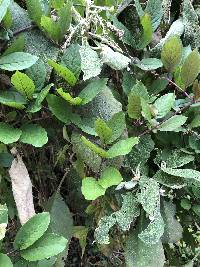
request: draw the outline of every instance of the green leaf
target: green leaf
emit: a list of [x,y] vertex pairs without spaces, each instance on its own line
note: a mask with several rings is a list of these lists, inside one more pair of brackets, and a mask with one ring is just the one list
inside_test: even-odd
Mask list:
[[197,49],[195,49],[190,53],[184,62],[184,63],[181,70],[181,77],[184,84],[186,88],[192,84],[194,82],[200,71],[200,57],[199,53]]
[[83,143],[85,145],[91,150],[100,156],[104,158],[107,158],[108,156],[107,152],[103,149],[98,146],[87,139],[83,136],[82,135],[81,140]]
[[143,70],[148,71],[154,70],[162,67],[163,65],[162,61],[160,59],[154,58],[146,58],[142,59],[138,64],[137,62],[136,66]]
[[197,114],[191,122],[190,125],[191,128],[195,128],[200,127],[200,114]]
[[[6,231],[8,220],[8,209],[5,203],[5,205],[1,205],[0,203],[0,240],[1,240],[5,237]],[[1,260],[0,262],[1,264]]]
[[14,245],[15,249],[23,250],[26,249],[36,242],[40,237],[44,234],[48,227],[50,222],[50,216],[48,212],[44,212],[35,215],[24,224],[17,233],[17,234],[15,238]]
[[108,144],[110,144],[112,143],[122,135],[126,127],[125,116],[124,112],[120,111],[122,112],[115,113],[112,117],[111,119],[106,122],[108,126],[112,131],[112,135],[108,142]]
[[13,74],[11,78],[11,82],[17,91],[27,98],[28,99],[32,99],[34,91],[35,91],[35,86],[32,80],[25,74],[18,71]]
[[34,261],[41,260],[47,258],[51,258],[49,257],[55,256],[62,252],[65,248],[68,242],[68,240],[61,236],[51,233],[47,234],[46,234],[43,236],[32,245],[32,246],[25,250],[21,251],[21,256],[25,259],[29,261]]
[[23,142],[22,143],[34,145],[32,146],[36,147],[41,147],[45,145],[48,141],[48,138],[46,130],[40,126],[36,124],[26,124],[21,127],[22,133],[20,137],[19,141]]
[[48,211],[50,212],[51,220],[49,226],[49,230],[50,228],[52,232],[63,236],[64,237],[68,240],[70,240],[72,233],[73,224],[73,220],[69,209],[64,200],[59,193],[55,193],[49,200]]
[[199,218],[200,216],[200,205],[196,205],[198,204],[194,205],[193,204],[192,209]]
[[158,113],[157,112],[156,118],[160,118],[158,119],[165,117],[172,108],[174,107],[175,103],[175,97],[174,93],[169,93],[167,94],[166,94],[162,96],[155,101],[154,106],[156,109]]
[[171,175],[170,175],[166,173],[161,170],[160,170],[156,172],[156,173],[153,177],[154,180],[163,185],[169,188],[175,189],[179,189],[185,187],[186,185],[186,184],[183,178],[178,177]]
[[135,137],[129,137],[131,138],[126,138],[128,139],[121,140],[114,144],[107,152],[107,157],[109,158],[113,158],[119,156],[128,154],[132,150],[133,146],[139,143],[139,138]]
[[109,46],[103,45],[102,46],[101,45],[102,49],[100,56],[103,63],[109,66],[113,69],[118,70],[122,70],[128,67],[128,66],[131,61],[131,59],[118,52],[113,51]]
[[10,91],[3,90],[5,91],[0,92],[0,103],[4,105],[19,109],[24,109],[25,107],[24,105],[27,103],[26,100],[22,95],[15,91]]
[[152,26],[151,18],[149,14],[144,14],[140,19],[141,24],[143,28],[143,33],[141,37],[141,39],[138,45],[138,49],[143,49],[151,42],[152,38],[153,31]]
[[46,67],[43,61],[44,60],[39,59],[36,63],[26,70],[26,74],[32,79],[36,87],[37,91],[41,90],[42,89],[44,85],[46,80],[47,72]]
[[99,180],[98,179],[98,184],[104,188],[105,189],[106,189],[114,185],[118,185],[123,179],[119,171],[115,168],[111,167],[108,167],[104,169]]
[[176,211],[176,206],[170,200],[169,202],[165,201],[164,200],[161,206],[161,213],[165,224],[164,233],[161,240],[162,240],[163,243],[175,243],[179,241],[182,237],[183,228],[182,227],[175,217]]
[[96,51],[95,51],[90,47],[88,43],[86,43],[80,47],[79,51],[81,58],[81,68],[84,73],[83,80],[87,80],[93,77],[95,77],[99,75],[101,71],[102,65],[102,63]]
[[190,210],[192,205],[191,204],[191,203],[188,199],[184,198],[183,200],[182,198],[180,204],[182,208],[186,210]]
[[150,125],[152,124],[151,119],[152,115],[151,108],[147,101],[145,101],[142,97],[141,99],[141,109],[142,109],[141,113],[144,118],[150,123]]
[[163,10],[162,3],[163,5],[162,1],[158,0],[148,0],[147,3],[146,7],[145,12],[146,13],[150,14],[152,21],[152,28],[154,32],[157,29],[161,22],[163,15]]
[[105,121],[99,118],[95,121],[95,130],[98,135],[99,136],[102,143],[103,144],[107,144],[112,136],[112,130],[107,124]]
[[191,180],[198,181],[199,183],[200,179],[200,172],[192,169],[179,169],[167,168],[163,166],[162,169],[165,173],[175,176],[181,177],[185,179],[186,181],[191,179]]
[[97,95],[98,94],[106,87],[107,79],[101,79],[90,82],[80,93],[79,96],[82,99],[82,103],[80,104],[84,105],[92,101]]
[[161,59],[165,68],[168,72],[172,73],[179,64],[181,62],[182,56],[182,52],[183,46],[182,48],[182,43],[179,37],[175,36],[173,36],[167,40],[162,49],[161,55]]
[[60,89],[57,89],[57,93],[64,99],[72,105],[75,105],[76,106],[81,104],[82,100],[80,97],[76,97],[74,98],[68,93],[64,92],[62,88],[58,88]]
[[[3,167],[10,167],[14,158],[10,153],[4,152],[0,152],[0,166]],[[0,238],[1,240],[1,236]]]
[[71,114],[72,114],[71,107],[65,100],[61,98],[51,94],[50,93],[47,97],[48,106],[50,110],[53,114],[54,115],[61,121],[65,123],[69,123],[70,122]]
[[139,119],[141,116],[142,109],[141,104],[141,97],[137,95],[136,94],[131,92],[128,97],[128,107],[127,105],[128,113],[129,117],[133,119]]
[[28,109],[28,112],[34,113],[40,111],[42,107],[42,103],[48,94],[50,90],[53,85],[54,84],[50,84],[48,85],[44,88],[41,91],[37,96],[36,100],[31,105]]
[[66,81],[68,82],[70,86],[74,86],[76,84],[77,80],[74,74],[67,68],[66,67],[59,64],[58,64],[52,60],[50,60],[49,59],[48,64],[53,67],[57,74],[61,77]]
[[6,14],[3,19],[2,22],[3,28],[4,26],[6,30],[9,30],[11,27],[13,22],[11,13],[10,8],[8,8]]
[[106,189],[101,186],[95,178],[91,177],[87,177],[82,180],[82,188],[81,186],[82,193],[84,196],[86,200],[94,200],[100,196],[104,195],[106,191]]
[[16,52],[20,52],[23,51],[25,43],[25,40],[23,35],[21,35],[16,39],[11,43],[11,44],[5,51],[3,54],[3,56],[5,56],[12,53]]
[[18,70],[23,70],[28,68],[35,64],[39,57],[31,55],[27,53],[21,52],[15,52],[4,56],[0,57],[0,69],[11,71]]
[[10,4],[10,0],[1,0],[0,5],[0,24],[2,20],[6,14],[8,8]]
[[68,68],[68,69],[72,71],[78,80],[78,78],[81,72],[81,57],[79,52],[80,46],[77,44],[71,44],[65,51],[61,59],[61,64]]
[[20,129],[17,129],[6,123],[0,122],[0,142],[4,143],[5,144],[11,144],[19,140],[20,137],[22,132],[21,131]]
[[163,131],[174,131],[178,129],[180,127],[187,121],[187,117],[186,117],[182,115],[175,115],[163,123],[161,125],[158,129],[158,130]]
[[156,267],[163,267],[165,262],[165,256],[163,247],[161,241],[158,241],[158,243],[150,245],[148,245],[141,241],[138,237],[138,228],[137,230],[131,231],[128,236],[125,247],[125,255],[126,267]]
[[26,6],[30,17],[40,28],[40,23],[42,15],[51,13],[50,12],[50,6],[47,0],[26,0]]
[[88,227],[84,226],[74,226],[73,231],[73,236],[78,239],[79,239],[79,242],[82,250],[82,254],[83,256],[87,243]]
[[13,267],[13,265],[10,259],[7,255],[0,253],[0,265],[3,267]]

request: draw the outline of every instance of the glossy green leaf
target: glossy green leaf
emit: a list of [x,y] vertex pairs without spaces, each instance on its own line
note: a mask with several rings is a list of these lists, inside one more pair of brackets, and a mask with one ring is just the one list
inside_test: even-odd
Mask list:
[[75,105],[76,106],[81,104],[82,100],[80,97],[72,97],[69,93],[65,92],[64,92],[62,88],[58,88],[60,89],[57,89],[57,93],[64,99],[72,105]]
[[104,195],[106,191],[106,188],[103,188],[98,182],[95,178],[91,177],[87,177],[82,180],[82,188],[81,186],[82,193],[84,196],[86,200],[94,200],[100,196]]
[[99,180],[98,179],[98,184],[102,186],[105,190],[106,189],[114,185],[118,185],[123,179],[119,171],[115,168],[111,167],[108,167],[104,169]]
[[86,146],[91,150],[100,156],[104,158],[108,157],[108,155],[106,151],[97,145],[93,143],[87,139],[83,136],[82,135],[81,140],[85,146]]
[[4,143],[5,144],[11,144],[19,140],[20,137],[22,132],[21,131],[20,129],[15,128],[10,125],[6,123],[0,122],[0,142]]
[[14,245],[15,249],[24,250],[31,246],[32,245],[44,234],[48,227],[50,222],[50,216],[48,212],[42,212],[44,213],[40,213],[34,216],[25,223],[20,229],[17,233],[16,237],[15,238]]

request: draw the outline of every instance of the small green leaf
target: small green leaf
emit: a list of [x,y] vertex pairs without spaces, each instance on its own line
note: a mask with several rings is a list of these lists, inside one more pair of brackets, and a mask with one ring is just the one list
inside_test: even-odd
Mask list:
[[163,65],[162,61],[160,59],[154,58],[147,58],[143,59],[138,63],[135,65],[137,66],[141,69],[147,71],[149,71],[157,69],[162,67]]
[[82,135],[81,140],[84,144],[85,145],[91,150],[100,156],[104,158],[106,158],[108,155],[106,151],[90,141],[83,136]]
[[185,198],[183,199],[181,199],[181,203],[180,204],[182,208],[186,210],[190,210],[192,205],[191,204],[189,200]]
[[23,35],[20,36],[12,42],[10,46],[7,48],[3,54],[3,56],[5,56],[12,53],[16,52],[20,52],[23,51],[25,43],[25,39]]
[[182,56],[182,52],[183,46],[182,48],[182,43],[179,37],[175,36],[173,36],[167,40],[162,49],[161,55],[161,59],[165,68],[168,72],[172,73],[179,64],[181,61]]
[[20,129],[17,129],[6,123],[0,122],[0,142],[4,143],[5,144],[11,144],[19,140],[20,137],[22,132],[21,131]]
[[194,205],[193,204],[192,209],[199,218],[200,216],[200,205],[196,205],[198,204]]
[[144,14],[140,19],[141,24],[143,28],[143,33],[141,37],[141,39],[138,45],[138,49],[143,49],[150,43],[152,39],[153,29],[152,30],[151,16],[148,14]]
[[37,214],[27,221],[20,229],[17,233],[16,237],[15,238],[14,245],[15,249],[23,250],[29,247],[33,244],[44,234],[48,227],[50,222],[50,216],[48,212],[45,212]]
[[30,144],[34,146],[35,147],[41,147],[47,143],[48,142],[48,138],[46,130],[40,126],[36,124],[26,124],[21,127],[22,133],[20,137],[20,141],[23,143]]
[[175,103],[175,97],[174,93],[170,93],[166,94],[162,96],[155,101],[154,106],[156,109],[158,113],[156,117],[158,118],[162,118],[166,116],[169,111],[174,107]]
[[186,88],[192,84],[194,82],[200,71],[200,57],[199,53],[197,49],[195,49],[189,54],[184,63],[181,70],[181,77],[184,84]]
[[23,70],[28,68],[35,64],[38,59],[38,57],[27,53],[21,52],[16,52],[0,57],[0,69],[11,71],[19,70]]
[[112,135],[108,142],[110,144],[112,143],[122,135],[126,127],[125,116],[124,112],[120,111],[120,112],[114,114],[110,120],[106,122],[108,126],[112,131]]
[[163,123],[161,125],[158,129],[158,130],[163,131],[174,131],[178,129],[180,127],[187,121],[187,117],[186,117],[182,115],[175,115]]
[[105,190],[106,189],[114,185],[118,185],[123,179],[120,173],[116,168],[112,167],[107,167],[102,173],[100,179],[98,180],[98,184],[102,186]]
[[76,97],[74,98],[68,93],[64,92],[62,88],[58,88],[60,89],[57,89],[57,93],[64,99],[72,105],[75,105],[76,106],[81,104],[82,100],[80,97]]
[[121,140],[114,144],[107,152],[107,156],[108,158],[112,158],[130,153],[134,145],[138,144],[139,140],[139,138],[135,137],[129,137],[131,138],[126,138],[128,139]]
[[128,113],[129,117],[133,119],[139,119],[141,116],[142,109],[141,104],[141,97],[131,92],[128,97],[128,107],[127,105]]
[[55,256],[62,252],[65,249],[68,242],[68,240],[61,236],[57,235],[53,233],[48,233],[50,234],[46,234],[43,236],[38,240],[30,247],[29,248],[22,251],[21,252],[21,256],[25,259],[29,261],[35,261],[44,259],[49,258],[53,256]]
[[90,47],[88,43],[82,45],[79,50],[81,57],[81,68],[84,73],[83,80],[87,80],[93,77],[95,77],[99,75],[101,71],[102,65],[102,63],[96,51],[95,51]]
[[151,108],[149,104],[142,98],[141,99],[141,109],[142,109],[141,113],[142,115],[150,124],[151,126],[151,116],[152,118]]
[[106,87],[107,79],[101,79],[90,82],[80,93],[79,96],[82,99],[82,103],[80,104],[84,105],[92,101],[96,96],[99,93]]
[[5,267],[13,267],[13,265],[10,259],[7,255],[0,253],[0,266]]
[[112,130],[107,124],[105,121],[99,118],[95,121],[95,130],[98,135],[99,136],[102,143],[103,144],[107,144],[112,136]]
[[25,74],[18,71],[16,73],[12,75],[11,80],[12,83],[16,90],[28,99],[32,99],[33,94],[35,90],[35,86],[32,80]]
[[48,64],[52,67],[53,67],[57,74],[60,76],[69,83],[70,86],[74,86],[76,84],[77,80],[74,74],[66,67],[59,64],[58,64],[52,60],[48,60]]
[[101,186],[95,178],[91,177],[87,177],[82,180],[82,188],[81,186],[82,193],[84,196],[86,200],[94,200],[100,196],[104,195],[106,191],[106,189]]

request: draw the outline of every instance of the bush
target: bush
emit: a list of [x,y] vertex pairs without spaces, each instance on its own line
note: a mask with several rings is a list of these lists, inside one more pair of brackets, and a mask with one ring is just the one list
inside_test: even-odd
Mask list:
[[106,1],[32,0],[20,1],[0,0],[0,7],[0,165],[0,266],[5,267],[35,266],[39,267],[64,266],[116,266],[141,267],[200,266],[200,170],[199,166],[200,140],[200,85],[198,79],[200,71],[200,57],[199,52],[200,42],[199,5],[192,0],[174,1],[155,0],[141,1]]

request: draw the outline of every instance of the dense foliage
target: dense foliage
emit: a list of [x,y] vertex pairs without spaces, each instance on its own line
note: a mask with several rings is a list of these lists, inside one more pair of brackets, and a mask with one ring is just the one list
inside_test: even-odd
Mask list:
[[199,24],[200,8],[198,1],[186,0],[163,0],[133,1],[109,0],[105,1],[93,0],[28,0],[24,1],[0,0],[0,266],[9,267],[116,266],[139,267],[194,267],[200,264],[200,90],[198,78],[200,71],[200,28]]

